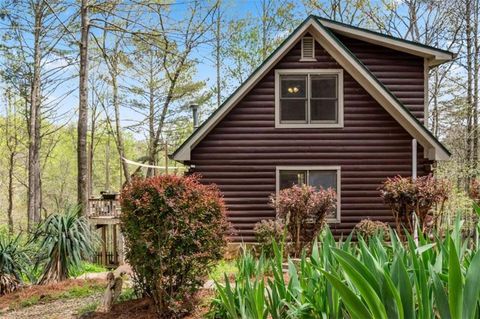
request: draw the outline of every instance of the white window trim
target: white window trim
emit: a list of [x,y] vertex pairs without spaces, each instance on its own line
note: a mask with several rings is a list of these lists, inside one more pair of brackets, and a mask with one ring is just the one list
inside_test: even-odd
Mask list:
[[[275,128],[344,128],[344,96],[343,73],[343,69],[277,69],[275,72]],[[280,76],[285,75],[327,75],[329,74],[338,76],[338,85],[337,89],[338,99],[338,114],[337,123],[281,123],[280,118]],[[307,81],[307,94],[308,92],[307,101],[309,102],[311,93],[310,86],[310,81]]]
[[[317,61],[316,57],[315,44],[316,40],[312,37],[310,37],[306,36],[308,37],[303,37],[301,40],[301,59],[298,61],[303,62],[308,62]],[[308,38],[312,40],[312,47],[313,57],[304,57],[304,39],[307,38]]]
[[322,170],[326,170],[330,171],[335,170],[337,171],[337,189],[335,190],[337,197],[337,203],[336,207],[337,209],[336,214],[336,218],[331,218],[327,219],[327,223],[341,223],[341,166],[329,166],[307,165],[305,166],[276,166],[276,196],[278,196],[280,188],[280,171],[285,170],[308,170],[306,171],[315,170],[319,171]]

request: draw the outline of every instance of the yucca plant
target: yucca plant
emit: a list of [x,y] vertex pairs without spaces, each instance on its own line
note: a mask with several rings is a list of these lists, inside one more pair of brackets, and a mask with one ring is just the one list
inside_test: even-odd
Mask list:
[[40,224],[33,236],[32,241],[40,243],[38,247],[39,251],[35,268],[43,266],[43,270],[38,283],[43,284],[62,281],[69,277],[69,270],[79,266],[82,260],[91,256],[95,252],[95,248],[97,241],[97,237],[91,230],[85,217],[79,215],[79,211],[78,207],[67,207],[63,213],[50,215]]
[[0,296],[11,292],[17,289],[22,284],[22,277],[29,276],[28,266],[30,263],[26,247],[21,240],[21,235],[19,234],[16,236],[0,235]]

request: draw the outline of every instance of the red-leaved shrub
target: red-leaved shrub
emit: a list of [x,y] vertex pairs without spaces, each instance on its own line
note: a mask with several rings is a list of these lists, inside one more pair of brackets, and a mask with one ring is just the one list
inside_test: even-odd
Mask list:
[[271,205],[275,208],[278,217],[284,220],[288,231],[293,242],[296,256],[300,254],[302,249],[307,245],[311,243],[324,226],[328,214],[335,210],[336,204],[336,194],[334,190],[330,188],[326,190],[322,189],[318,190],[314,187],[306,185],[299,186],[295,185],[290,188],[284,189],[279,192],[278,196],[271,195]]
[[471,182],[469,190],[470,197],[476,204],[480,205],[480,180],[476,179],[473,179]]
[[441,213],[443,210],[443,206],[448,197],[451,188],[449,183],[445,180],[437,179],[430,175],[416,178],[396,176],[397,177],[387,179],[380,188],[381,195],[385,203],[389,205],[394,215],[397,226],[397,231],[401,232],[401,224],[405,225],[410,232],[413,232],[414,227],[411,215],[413,211],[418,218],[421,229],[424,233],[435,224],[434,207]]
[[126,258],[134,270],[137,283],[144,293],[149,295],[153,298],[159,318],[178,318],[191,310],[193,294],[200,288],[208,273],[217,260],[221,259],[226,245],[226,233],[229,228],[226,220],[224,203],[216,186],[202,185],[195,176],[185,177],[170,175],[164,175],[146,179],[135,179],[123,189],[121,196],[122,213],[121,218],[122,231],[125,237],[126,251]]

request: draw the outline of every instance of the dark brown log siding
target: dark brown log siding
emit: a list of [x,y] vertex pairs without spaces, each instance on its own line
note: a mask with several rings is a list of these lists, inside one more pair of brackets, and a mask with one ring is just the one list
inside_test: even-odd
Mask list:
[[[411,175],[411,137],[348,73],[344,72],[344,128],[328,129],[276,129],[274,121],[274,70],[271,70],[257,85],[192,151],[190,163],[196,166],[191,170],[201,174],[204,183],[216,183],[222,191],[229,210],[228,215],[237,232],[233,240],[253,241],[253,225],[262,219],[275,217],[275,213],[268,205],[269,195],[275,192],[275,170],[278,165],[341,165],[341,223],[330,225],[336,234],[349,232],[363,217],[392,222],[391,213],[379,197],[378,187],[387,176]],[[277,69],[298,68],[341,68],[317,43],[317,62],[300,62],[300,43],[277,64]],[[429,171],[429,163],[423,159],[422,149],[419,145],[419,176]],[[394,78],[403,67],[399,64],[391,64],[386,78]],[[375,70],[374,59],[369,59],[369,67]],[[380,64],[384,65],[384,59],[378,59]]]
[[337,36],[345,45],[354,54],[417,118],[423,122],[424,116],[424,59],[419,57],[380,46],[371,44],[358,40],[339,35]]

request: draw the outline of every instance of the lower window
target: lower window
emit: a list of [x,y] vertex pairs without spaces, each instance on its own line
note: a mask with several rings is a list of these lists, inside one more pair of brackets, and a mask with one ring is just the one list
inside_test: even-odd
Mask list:
[[336,211],[332,211],[327,218],[329,222],[340,222],[340,166],[283,166],[281,167],[277,167],[277,191],[297,185],[301,185],[306,184],[320,189],[321,188],[325,189],[332,188],[337,193],[337,200]]

